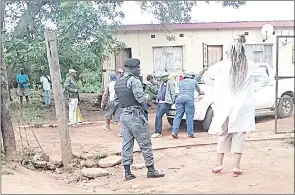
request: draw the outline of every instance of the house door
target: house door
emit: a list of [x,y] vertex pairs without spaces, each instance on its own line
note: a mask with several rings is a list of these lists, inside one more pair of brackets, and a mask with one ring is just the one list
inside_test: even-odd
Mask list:
[[105,87],[110,81],[110,75],[112,74],[116,74],[116,70],[119,68],[123,68],[125,60],[132,57],[131,50],[131,48],[127,48],[119,52],[119,54],[115,56],[112,52],[103,63],[103,76],[102,74],[103,82],[103,86]]
[[116,73],[115,60],[115,56],[112,52],[105,60],[103,63],[103,72],[102,76],[103,80],[103,87],[105,87],[110,81],[110,76],[111,74],[115,74]]
[[125,49],[121,51],[120,51],[118,55],[116,55],[115,60],[115,66],[116,70],[120,68],[124,69],[122,68],[124,67],[124,63],[128,58],[132,58],[131,48],[127,48]]
[[223,60],[223,46],[221,45],[209,45],[207,46],[208,50],[208,67],[209,67],[222,60]]

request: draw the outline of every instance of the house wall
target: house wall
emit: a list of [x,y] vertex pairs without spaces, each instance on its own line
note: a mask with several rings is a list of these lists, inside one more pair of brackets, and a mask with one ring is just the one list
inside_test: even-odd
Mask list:
[[[209,29],[173,31],[171,34],[175,35],[175,41],[168,41],[164,32],[157,32],[137,31],[113,34],[120,41],[124,42],[132,51],[132,57],[140,59],[142,71],[146,74],[153,72],[153,47],[170,46],[183,46],[183,68],[188,72],[200,72],[203,68],[203,52],[202,43],[209,45],[223,45],[223,58],[226,59],[226,51],[233,40],[235,38],[240,34],[246,32],[250,33],[246,37],[247,41],[246,44],[273,44],[272,55],[272,65],[275,69],[276,59],[276,35],[277,35],[286,34],[294,35],[293,27],[287,27],[283,28],[275,27],[276,34],[271,36],[264,43],[263,41],[264,37],[260,33],[261,28],[229,29]],[[292,62],[292,49],[294,46],[294,39],[289,39],[287,45],[279,44],[279,76],[294,76],[294,65]],[[179,37],[179,34],[184,34],[184,37]],[[155,38],[151,38],[151,35],[155,35]]]

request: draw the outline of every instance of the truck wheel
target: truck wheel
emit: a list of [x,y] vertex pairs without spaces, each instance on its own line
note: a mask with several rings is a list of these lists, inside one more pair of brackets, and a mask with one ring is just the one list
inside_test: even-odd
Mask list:
[[293,112],[294,106],[293,102],[292,97],[291,97],[288,95],[283,95],[278,104],[278,113],[277,113],[279,118],[286,118],[291,116]]
[[202,124],[203,130],[207,132],[209,129],[210,125],[212,121],[213,115],[213,110],[211,106],[210,106],[207,111],[206,114],[205,118],[202,122]]
[[[173,122],[174,118],[168,118],[167,116],[167,120],[170,126],[172,127],[173,126]],[[186,121],[182,119],[180,125],[180,127],[184,126]]]

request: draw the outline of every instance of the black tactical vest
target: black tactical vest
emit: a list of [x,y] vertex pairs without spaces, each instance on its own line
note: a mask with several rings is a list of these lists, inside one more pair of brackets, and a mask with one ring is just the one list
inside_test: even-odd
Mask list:
[[127,88],[127,81],[130,77],[131,76],[125,77],[125,76],[116,81],[114,88],[120,105],[123,109],[124,108],[131,106],[141,106],[141,104],[137,102],[137,101],[134,96],[132,91]]

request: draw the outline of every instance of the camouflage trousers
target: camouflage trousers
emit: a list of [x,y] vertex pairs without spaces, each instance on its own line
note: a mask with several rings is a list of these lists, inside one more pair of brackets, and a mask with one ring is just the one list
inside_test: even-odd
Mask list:
[[122,136],[122,155],[123,165],[132,165],[133,163],[133,156],[134,140],[136,140],[139,146],[144,158],[146,167],[154,164],[154,159],[152,150],[152,146],[150,133],[147,121],[144,116],[142,112],[143,111],[126,111],[124,110],[120,117]]

